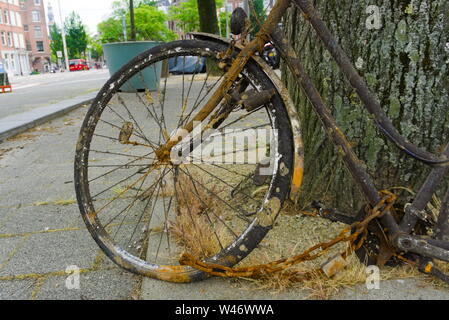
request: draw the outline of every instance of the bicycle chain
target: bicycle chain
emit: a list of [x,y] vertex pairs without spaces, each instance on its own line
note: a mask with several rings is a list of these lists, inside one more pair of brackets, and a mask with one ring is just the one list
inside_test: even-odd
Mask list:
[[[233,268],[211,263],[204,262],[187,253],[183,253],[179,261],[181,265],[188,266],[214,276],[226,278],[250,278],[259,279],[278,272],[285,272],[293,266],[308,261],[312,261],[328,253],[331,248],[340,243],[344,242],[348,242],[348,248],[340,254],[344,260],[357,250],[361,248],[368,234],[368,226],[372,220],[382,217],[387,212],[391,211],[397,199],[396,195],[386,190],[380,192],[382,199],[375,207],[370,210],[371,214],[366,217],[363,221],[357,222],[346,228],[334,239],[328,242],[319,243],[300,254],[290,258],[283,259],[265,264],[249,267],[235,267]],[[294,272],[290,272],[290,276],[296,276],[298,281],[311,275],[312,274],[323,273],[323,269],[317,269],[313,271],[302,273]],[[320,252],[314,253],[320,249]],[[358,240],[359,236],[363,237]]]

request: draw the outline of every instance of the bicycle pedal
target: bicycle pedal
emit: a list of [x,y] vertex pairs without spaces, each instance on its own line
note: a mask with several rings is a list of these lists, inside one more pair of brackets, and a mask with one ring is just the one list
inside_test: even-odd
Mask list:
[[321,266],[322,271],[326,274],[327,277],[331,278],[342,271],[344,269],[345,269],[348,264],[348,262],[341,256],[343,255],[337,255],[331,258]]

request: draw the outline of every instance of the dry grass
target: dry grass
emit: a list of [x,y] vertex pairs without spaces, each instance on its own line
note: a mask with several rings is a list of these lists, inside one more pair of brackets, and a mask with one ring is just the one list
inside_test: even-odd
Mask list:
[[[223,209],[217,202],[216,198],[208,191],[195,184],[184,174],[180,174],[176,188],[178,195],[178,211],[174,220],[170,222],[170,228],[179,246],[197,258],[203,258],[212,256],[216,254],[220,251],[227,241],[231,240],[225,225],[221,222],[226,220],[226,214]],[[209,190],[217,194],[223,191],[217,186],[210,186]]]
[[9,152],[13,150],[13,148],[8,148],[4,149],[0,149],[0,159]]
[[[278,225],[262,243],[259,249],[255,250],[241,265],[247,266],[265,263],[287,257],[294,256],[317,243],[328,240],[335,236],[343,229],[345,225],[332,223],[323,219],[306,216],[301,217],[294,213],[294,207],[287,207],[283,214],[278,221]],[[308,290],[310,299],[328,299],[342,289],[352,287],[358,284],[365,284],[367,279],[366,266],[360,262],[357,256],[353,255],[348,258],[348,265],[342,272],[331,278],[321,273],[312,272],[320,268],[323,261],[321,259],[314,262],[309,262],[293,267],[286,272],[274,274],[264,279],[253,281],[256,285],[256,290],[270,290],[274,292],[279,292],[291,288],[299,288]],[[419,272],[415,266],[405,264],[394,268],[386,267],[381,270],[381,280],[404,279],[417,278],[424,279],[427,283],[437,287],[449,289],[449,285],[433,277],[426,276]],[[428,210],[431,216],[431,220],[436,221],[442,202],[435,196],[433,202],[429,206]],[[449,273],[449,263],[438,261],[437,265],[444,273]],[[340,246],[329,253],[328,258],[344,248]],[[295,274],[310,274],[299,282]],[[314,234],[321,239],[314,240],[309,234]],[[294,238],[288,240],[288,234],[293,234]],[[298,224],[294,221],[299,220],[303,222]],[[301,233],[302,228],[308,232]]]
[[28,141],[32,141],[38,138],[38,136],[36,135],[25,133],[21,134],[19,134],[15,136],[11,137],[6,140],[9,142],[15,142]]
[[[16,135],[7,139],[8,142],[33,141],[39,137],[38,133],[58,133],[57,128],[49,126],[45,127],[43,127],[37,126],[39,127],[32,128],[21,134]],[[33,133],[37,133],[38,134],[33,134]]]
[[[263,279],[241,279],[242,289],[270,291],[275,294],[291,288],[306,290],[309,294],[308,299],[328,299],[343,289],[352,287],[359,284],[365,284],[368,276],[366,267],[354,254],[347,259],[348,264],[346,268],[334,277],[330,278],[320,272],[316,272],[328,258],[342,252],[346,249],[346,244],[340,244],[329,251],[329,254],[314,261],[304,263],[279,273],[273,274]],[[274,228],[255,250],[242,262],[237,266],[248,267],[263,264],[298,255],[318,243],[329,241],[338,235],[347,225],[336,223],[323,219],[304,215],[294,206],[290,205],[285,208]],[[208,208],[224,216],[223,209],[212,196],[205,191],[194,187],[191,181],[185,177],[181,177],[178,189],[182,189],[183,193],[180,197],[179,211],[175,220],[171,222],[171,230],[176,236],[178,242],[187,251],[198,258],[202,258],[213,255],[221,249],[215,234],[222,238],[230,238],[223,224],[211,223],[210,218],[206,213]],[[381,280],[420,278],[435,286],[449,288],[449,286],[438,280],[421,274],[414,266],[405,264],[394,268],[386,267],[381,270]],[[433,203],[428,207],[432,220],[436,219],[442,202],[434,196]],[[449,272],[449,263],[437,263],[444,272]],[[198,200],[197,191],[202,201]],[[222,190],[213,189],[218,193]]]

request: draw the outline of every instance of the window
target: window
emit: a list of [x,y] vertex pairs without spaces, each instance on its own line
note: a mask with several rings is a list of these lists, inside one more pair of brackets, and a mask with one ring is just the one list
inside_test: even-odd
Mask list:
[[6,9],[5,8],[3,14],[4,22],[5,24],[9,24],[10,22],[9,15],[9,11]]
[[41,26],[34,26],[34,34],[35,38],[43,38],[43,35]]
[[1,43],[4,47],[5,46],[7,45],[6,38],[6,34],[3,30],[0,34],[1,39]]
[[34,0],[34,4],[37,6],[40,6],[41,4],[41,0]]
[[16,26],[17,25],[15,12],[13,11],[12,12],[11,11],[9,16],[10,20],[10,24],[14,26]]
[[16,48],[18,48],[20,44],[19,42],[19,38],[18,34],[14,32],[13,35],[13,46]]
[[3,22],[2,11],[0,8],[0,24],[4,23]]
[[14,13],[16,14],[16,25],[20,27],[22,26],[22,21],[21,16],[19,12]]
[[40,12],[38,11],[32,11],[32,21],[34,22],[38,22],[42,21],[40,19]]
[[24,49],[26,48],[25,43],[25,39],[23,34],[19,34],[19,48]]
[[36,43],[37,51],[40,52],[44,52],[44,42],[42,41],[37,41]]
[[29,26],[27,25],[23,25],[24,31],[27,32],[29,31]]
[[12,47],[12,34],[13,33],[9,32],[7,34],[7,42],[8,46]]

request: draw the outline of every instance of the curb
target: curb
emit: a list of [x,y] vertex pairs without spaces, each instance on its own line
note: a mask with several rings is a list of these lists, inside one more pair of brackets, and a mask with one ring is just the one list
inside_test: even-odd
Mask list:
[[42,124],[64,115],[82,106],[82,105],[91,104],[97,94],[98,93],[94,93],[67,100],[48,106],[34,109],[32,111],[10,116],[2,119],[0,119],[0,143],[11,137],[17,135]]

